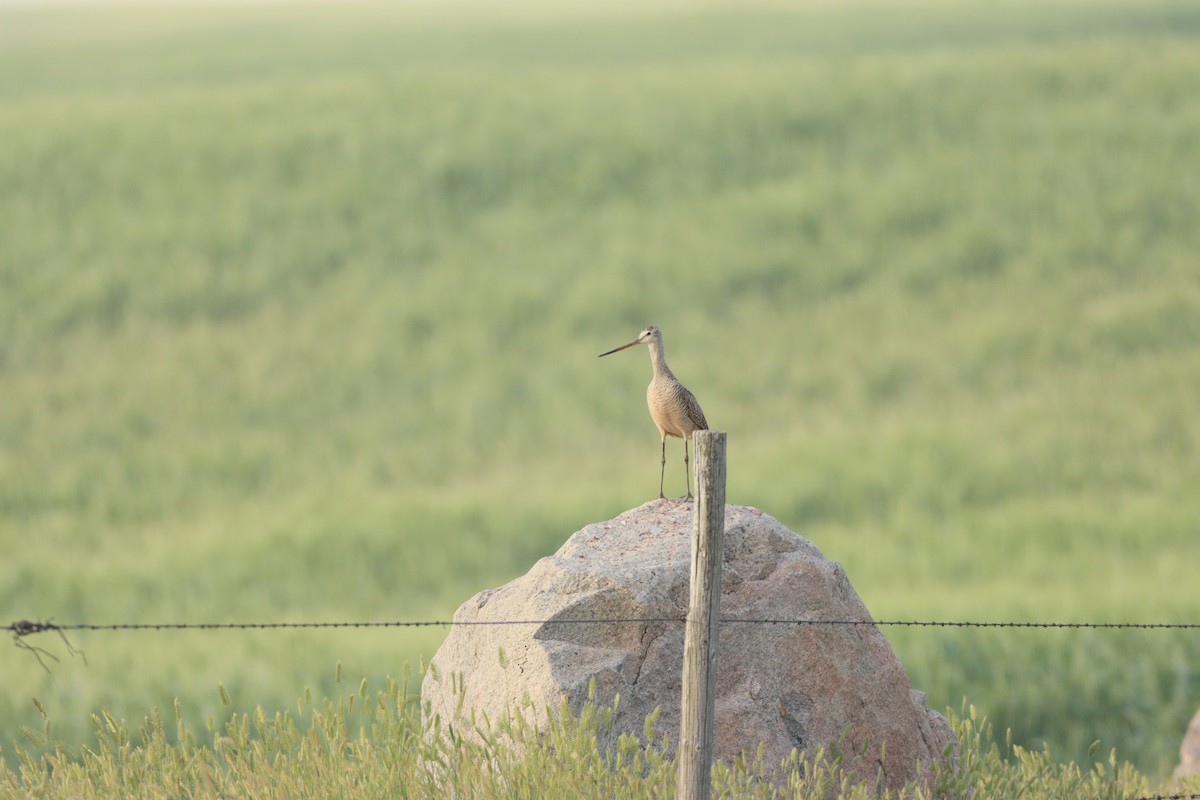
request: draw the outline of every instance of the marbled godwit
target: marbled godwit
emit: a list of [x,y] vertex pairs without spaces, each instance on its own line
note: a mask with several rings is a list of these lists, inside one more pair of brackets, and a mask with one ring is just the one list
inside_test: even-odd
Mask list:
[[663,480],[665,473],[665,441],[668,436],[683,439],[685,447],[685,477],[687,484],[687,499],[692,498],[690,483],[690,461],[688,451],[688,441],[693,431],[709,429],[704,414],[693,394],[679,382],[668,366],[663,351],[661,331],[652,325],[647,327],[631,342],[601,354],[602,357],[642,343],[649,345],[653,369],[653,377],[647,389],[647,402],[651,416],[660,433],[662,448],[659,497],[663,498]]

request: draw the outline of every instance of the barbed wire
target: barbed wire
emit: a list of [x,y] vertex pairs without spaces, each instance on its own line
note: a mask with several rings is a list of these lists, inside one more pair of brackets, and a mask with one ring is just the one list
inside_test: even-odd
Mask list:
[[[569,624],[642,624],[685,623],[685,616],[651,616],[647,617],[596,617],[490,620],[426,620],[231,622],[193,623],[179,622],[151,623],[78,623],[58,624],[51,620],[41,621],[21,620],[8,624],[5,628],[17,638],[45,632],[90,631],[147,631],[311,629],[452,627]],[[1147,630],[1200,630],[1200,623],[1108,622],[919,620],[744,618],[721,618],[721,624],[752,624],[821,626],[1058,629]]]
[[[157,623],[79,623],[57,624],[50,619],[42,621],[19,620],[8,624],[4,629],[11,633],[16,646],[32,653],[42,667],[49,671],[43,657],[58,661],[57,657],[44,648],[30,644],[26,639],[35,634],[54,632],[62,639],[70,655],[80,655],[86,664],[86,654],[73,646],[66,636],[66,632],[165,631],[195,631],[396,628],[549,625],[680,624],[686,622],[686,616],[652,617],[592,617],[502,620],[332,621],[230,622],[198,623],[173,622]],[[1200,623],[1090,622],[873,620],[865,619],[721,618],[721,624],[754,624],[808,626],[917,627],[998,629],[1193,630],[1200,629]]]

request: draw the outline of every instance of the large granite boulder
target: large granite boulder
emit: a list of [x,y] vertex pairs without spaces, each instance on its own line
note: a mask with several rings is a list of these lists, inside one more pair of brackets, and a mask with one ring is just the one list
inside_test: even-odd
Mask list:
[[[519,625],[456,625],[433,659],[422,686],[423,705],[447,724],[455,724],[456,715],[476,711],[493,720],[517,710],[537,726],[566,699],[573,712],[582,707],[594,679],[598,703],[609,704],[620,695],[613,734],[641,733],[646,716],[661,708],[657,729],[678,740],[684,625],[678,622],[687,612],[693,504],[659,499],[576,533],[552,556],[539,560],[525,576],[472,597],[456,611],[454,622],[538,621]],[[862,780],[896,790],[928,769],[955,741],[946,719],[927,709],[923,694],[912,690],[904,670],[880,631],[872,625],[802,625],[731,620],[871,620],[840,564],[825,559],[817,548],[757,508],[726,506],[723,572],[714,731],[715,757],[727,761],[744,752],[752,756],[762,742],[766,765],[778,765],[795,749],[809,754],[842,740],[846,764]],[[574,619],[626,621],[570,623]]]

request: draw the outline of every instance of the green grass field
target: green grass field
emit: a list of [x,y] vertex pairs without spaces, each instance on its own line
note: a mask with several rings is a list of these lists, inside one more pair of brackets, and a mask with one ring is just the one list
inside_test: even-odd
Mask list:
[[[651,322],[662,327],[671,364],[730,442],[728,500],[768,511],[840,562],[876,619],[1200,623],[1200,266],[1200,8],[1189,2],[921,3],[681,4],[564,10],[545,4],[174,5],[159,7],[0,6],[0,620],[52,618],[59,623],[249,622],[446,619],[468,596],[521,574],[575,531],[655,495],[659,443],[642,398],[651,369],[642,350],[595,359]],[[1018,743],[1083,763],[1095,739],[1158,779],[1171,769],[1187,719],[1200,705],[1200,638],[1195,631],[884,630],[931,706],[960,708],[964,696]],[[100,708],[136,727],[152,708],[179,708],[192,725],[238,710],[290,708],[306,689],[333,696],[335,667],[377,683],[432,654],[445,630],[75,633],[85,664],[52,635],[29,640],[63,658],[47,672],[18,647],[0,648],[0,747],[45,730],[35,697],[51,719],[50,739],[78,747]],[[668,451],[668,489],[683,491],[677,443]]]

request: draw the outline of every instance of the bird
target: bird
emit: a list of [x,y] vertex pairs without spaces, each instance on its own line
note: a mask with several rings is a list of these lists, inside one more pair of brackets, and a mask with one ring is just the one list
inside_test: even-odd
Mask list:
[[653,370],[653,377],[647,389],[646,399],[650,414],[660,433],[662,449],[659,498],[663,500],[663,481],[665,474],[665,444],[667,436],[683,439],[685,448],[685,473],[687,484],[687,500],[693,497],[690,484],[690,461],[688,451],[688,441],[694,430],[708,430],[708,423],[700,406],[692,392],[682,385],[672,372],[665,359],[661,332],[658,327],[650,324],[633,341],[603,353],[598,357],[603,357],[640,344],[648,344]]

